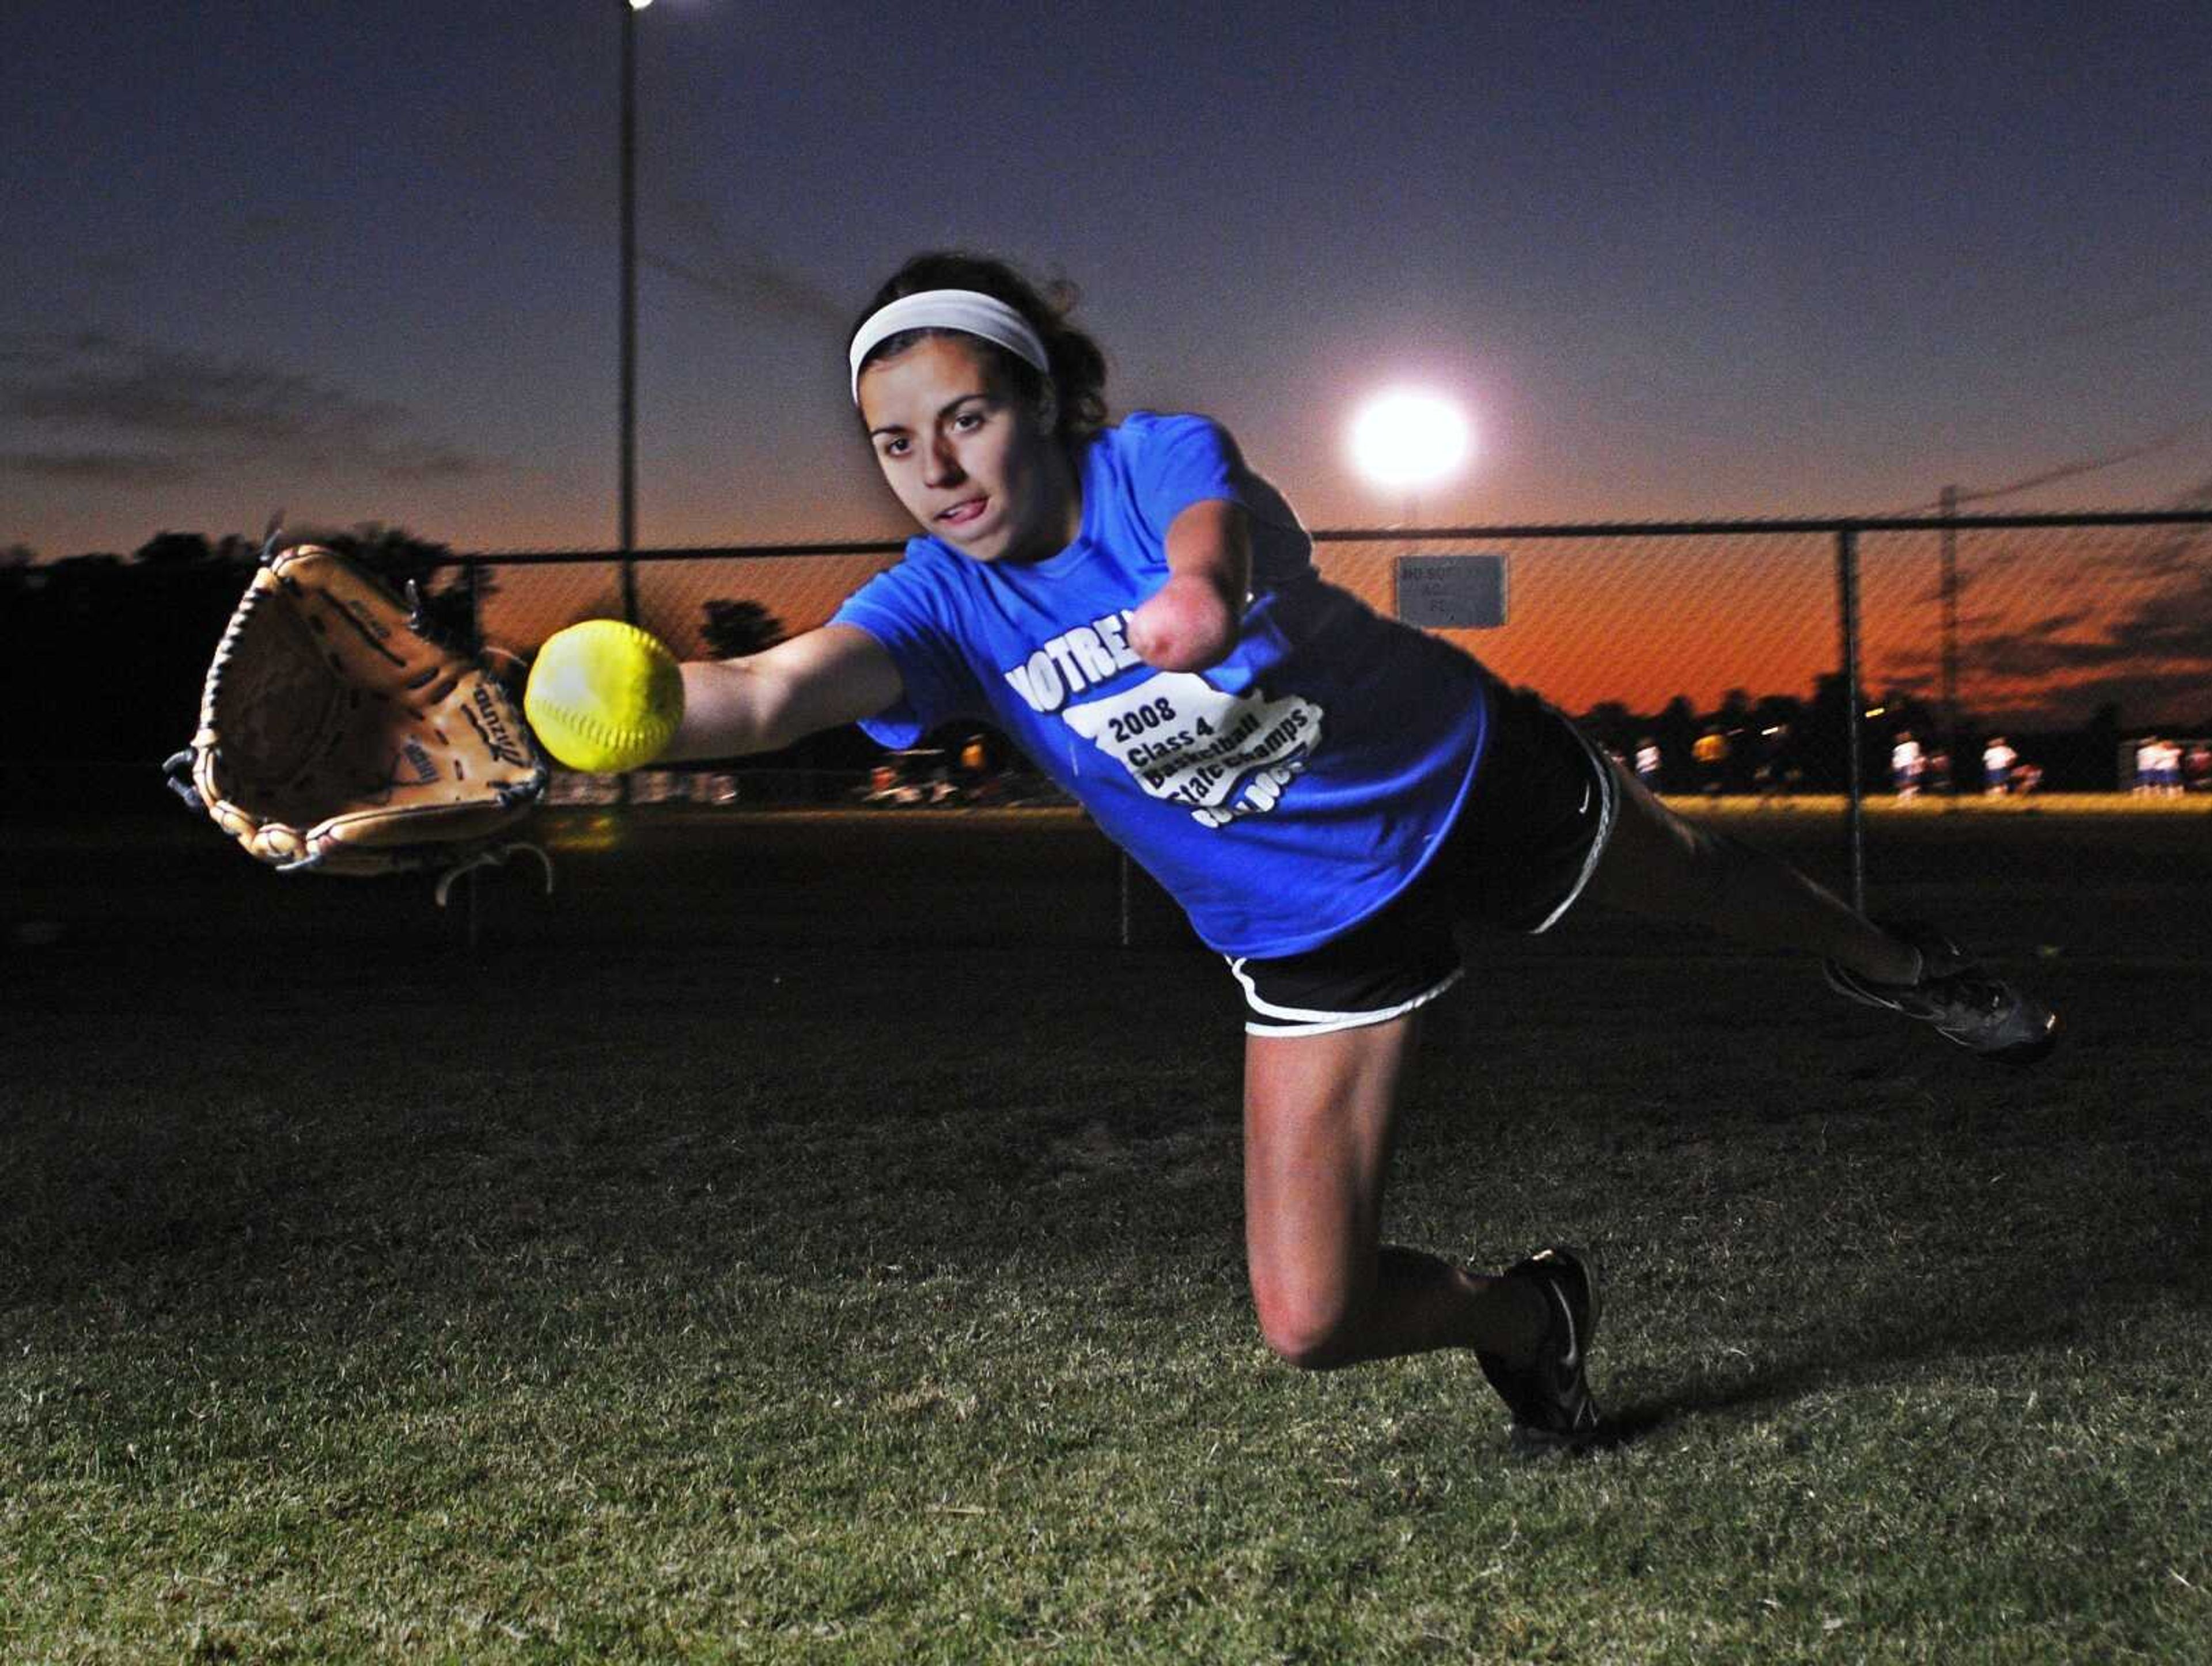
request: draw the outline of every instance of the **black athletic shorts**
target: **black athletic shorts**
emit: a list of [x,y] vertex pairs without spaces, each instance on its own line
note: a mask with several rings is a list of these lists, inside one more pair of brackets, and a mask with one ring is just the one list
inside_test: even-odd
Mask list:
[[1267,1035],[1310,1034],[1381,1022],[1421,1006],[1443,992],[1464,973],[1453,928],[1462,922],[1533,935],[1550,928],[1580,895],[1613,830],[1617,808],[1617,781],[1602,753],[1565,718],[1533,692],[1493,685],[1486,752],[1453,826],[1420,876],[1384,908],[1346,932],[1311,949],[1279,958],[1228,957],[1244,997],[1248,1033]]

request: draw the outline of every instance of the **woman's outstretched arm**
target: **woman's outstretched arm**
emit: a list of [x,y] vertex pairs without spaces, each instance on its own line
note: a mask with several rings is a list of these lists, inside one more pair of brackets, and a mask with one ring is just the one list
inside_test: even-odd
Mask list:
[[1239,504],[1225,500],[1208,500],[1188,505],[1170,523],[1165,542],[1170,576],[1165,585],[1135,610],[1129,635],[1130,646],[1147,663],[1164,671],[1200,671],[1220,662],[1235,647],[1249,586],[1250,546],[1246,512]]
[[672,760],[709,759],[779,749],[810,734],[875,715],[896,702],[903,691],[901,675],[889,652],[873,635],[854,626],[830,623],[753,655],[729,660],[687,662],[682,665],[685,703],[682,723],[663,756]]

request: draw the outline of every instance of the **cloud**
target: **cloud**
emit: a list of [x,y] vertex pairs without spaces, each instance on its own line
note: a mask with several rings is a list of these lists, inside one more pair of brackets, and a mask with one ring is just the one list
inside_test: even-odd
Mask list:
[[39,424],[65,424],[167,437],[232,439],[257,445],[280,445],[319,435],[342,435],[386,430],[405,423],[404,409],[382,402],[363,400],[308,377],[243,362],[230,363],[90,332],[31,341],[5,355],[15,373],[0,391],[0,413]]
[[2041,334],[2040,343],[2051,343],[2126,330],[2139,324],[2200,311],[2212,306],[2212,283],[2199,279],[2197,282],[2168,286],[2133,306],[2085,318]]
[[2008,675],[2035,676],[2132,663],[2153,671],[2190,669],[2201,678],[2212,663],[2212,576],[2205,576],[2196,585],[2197,596],[2181,591],[2138,605],[2123,615],[2106,622],[2100,635],[2072,639],[2034,627],[1977,639],[1966,644],[1966,653],[1978,667]]
[[[666,144],[651,147],[637,195],[636,257],[640,266],[684,284],[745,320],[768,318],[791,324],[842,348],[853,319],[854,298],[838,296],[758,240],[732,234],[702,195],[686,185],[673,159],[688,154],[686,139],[673,136]],[[585,247],[603,238],[616,217],[617,202],[613,174],[543,180],[528,179],[495,160],[506,153],[507,139],[488,114],[462,119],[447,148],[459,167],[475,168],[480,179],[502,198],[527,203],[547,220],[570,231]]]
[[664,182],[648,195],[638,250],[639,263],[726,302],[738,313],[774,317],[818,330],[842,343],[852,321],[852,302],[837,298],[763,246],[729,234],[711,206],[699,196]]
[[422,433],[406,407],[364,397],[324,379],[246,360],[224,360],[94,330],[0,336],[0,420],[52,438],[49,443],[0,453],[0,470],[121,483],[171,482],[256,461],[296,471],[362,470],[380,478],[404,481],[466,478],[501,472],[505,466]]
[[200,471],[187,459],[174,456],[146,453],[88,450],[82,451],[0,451],[0,474],[94,484],[128,485],[173,484],[195,479]]
[[2047,614],[2026,627],[2027,633],[2039,637],[2056,636],[2075,629],[2095,620],[2098,615],[2094,609],[2084,605]]
[[2084,572],[2108,573],[2137,580],[2194,572],[2203,561],[2203,545],[2209,529],[2200,525],[2179,525],[2143,529],[2143,535],[2119,548],[2083,556],[2079,566]]
[[741,312],[775,316],[840,335],[848,322],[848,312],[805,279],[764,256],[722,256],[715,268],[698,265],[642,247],[637,255],[641,264],[684,282],[732,306]]
[[2212,693],[2203,671],[2147,671],[2122,673],[2091,679],[2072,685],[2064,691],[2070,705],[2112,703],[2120,706],[2124,713],[2141,713],[2148,710],[2179,716],[2186,713],[2192,725],[2212,711]]
[[371,459],[379,477],[396,482],[450,482],[476,479],[506,472],[505,466],[453,448],[434,445],[396,448]]
[[[2130,712],[2203,711],[2212,698],[2212,555],[2203,529],[2158,529],[2124,554],[2079,560],[2069,575],[2075,592],[2065,603],[2028,615],[2025,605],[2001,627],[1990,613],[1962,621],[1960,651],[1968,702],[2029,708],[2078,719],[2100,703],[2115,700]],[[1881,655],[1872,669],[1885,686],[1925,691],[1940,671],[1940,655],[1934,642],[1913,642]]]
[[2138,651],[2175,658],[2212,659],[2212,565],[2200,567],[2153,595],[2142,598],[2119,623],[2115,633],[2118,640]]

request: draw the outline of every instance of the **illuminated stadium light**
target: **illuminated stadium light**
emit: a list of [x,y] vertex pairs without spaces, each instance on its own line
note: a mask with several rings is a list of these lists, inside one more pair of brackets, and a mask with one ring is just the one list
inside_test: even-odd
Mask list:
[[1457,407],[1436,394],[1413,389],[1395,389],[1376,396],[1357,412],[1351,427],[1351,451],[1356,468],[1372,482],[1385,488],[1409,491],[1443,478],[1464,463],[1473,449],[1473,433],[1467,417]]

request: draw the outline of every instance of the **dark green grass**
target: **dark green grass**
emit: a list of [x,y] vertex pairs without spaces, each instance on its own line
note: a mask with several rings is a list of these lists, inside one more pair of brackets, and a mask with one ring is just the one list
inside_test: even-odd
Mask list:
[[[619,851],[569,855],[554,904],[490,889],[476,956],[417,892],[275,880],[221,849],[153,838],[115,866],[49,840],[12,880],[8,918],[62,928],[7,961],[8,1072],[0,1176],[0,1658],[334,1659],[2030,1661],[2212,1659],[2212,1263],[2204,1057],[2212,878],[2178,832],[1924,831],[1876,849],[1877,902],[1953,921],[2067,1012],[2069,1048],[2036,1072],[1993,1070],[1826,995],[1808,968],[1595,918],[1538,943],[1485,942],[1473,978],[1432,1024],[1392,1191],[1392,1235],[1495,1265],[1555,1236],[1587,1244],[1607,1274],[1594,1379],[1623,1438],[1586,1463],[1516,1465],[1472,1363],[1443,1357],[1301,1377],[1261,1348],[1242,1289],[1235,1021],[1224,976],[1140,898],[1146,947],[1117,949],[1112,862],[1081,829],[787,823],[704,834],[668,820]],[[1830,833],[1777,821],[1770,835],[1825,862]]]

